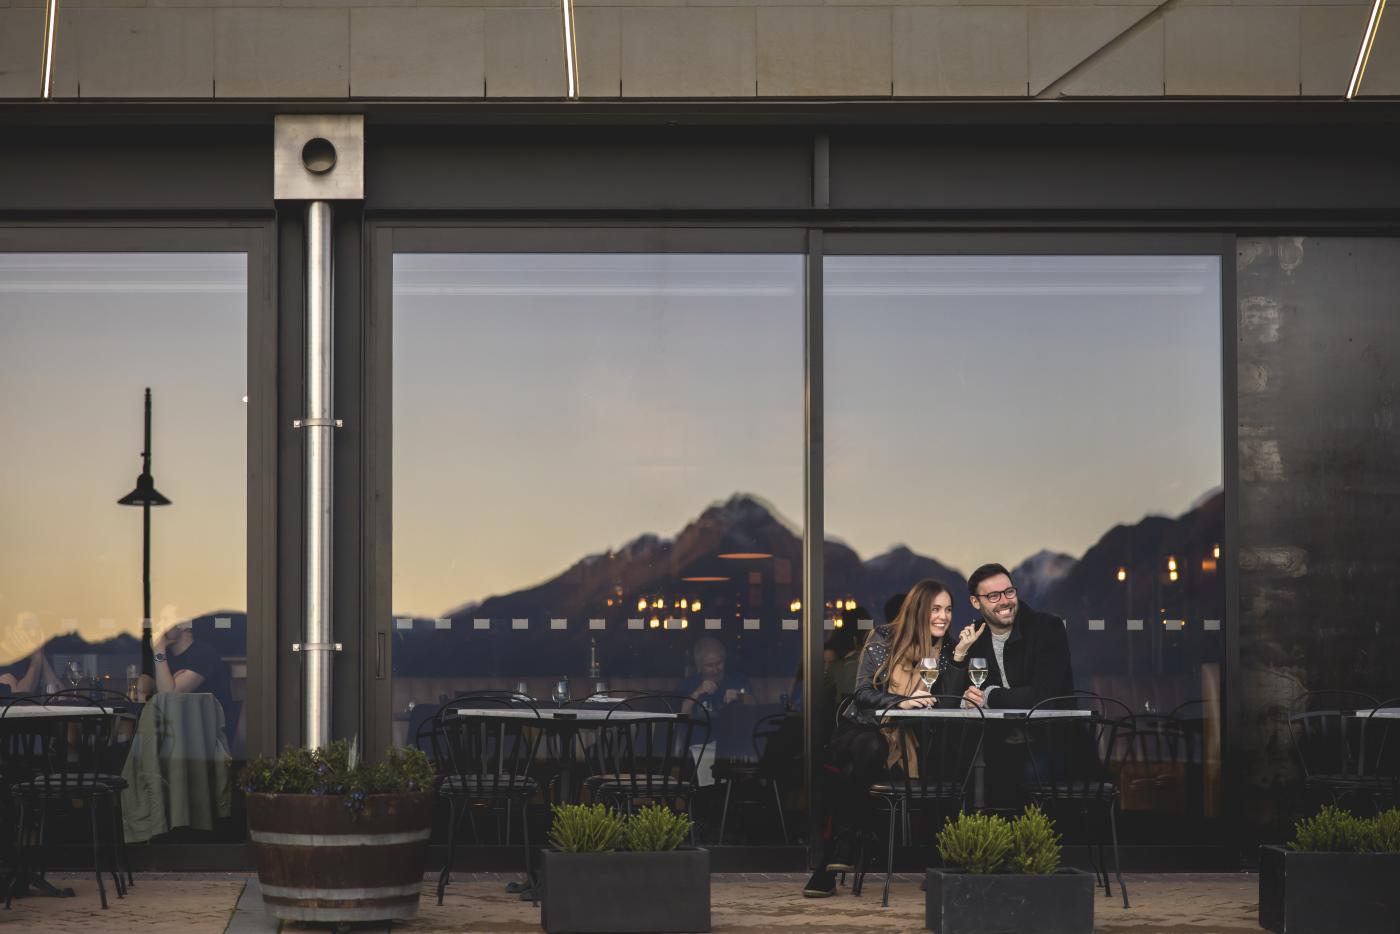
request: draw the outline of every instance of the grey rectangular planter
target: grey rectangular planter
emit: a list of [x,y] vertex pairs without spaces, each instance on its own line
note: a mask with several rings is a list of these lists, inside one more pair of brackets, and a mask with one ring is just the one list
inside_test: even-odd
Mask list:
[[1260,847],[1259,922],[1262,928],[1281,934],[1393,934],[1400,929],[1400,854],[1296,852],[1277,845]]
[[926,928],[940,934],[1093,934],[1095,883],[1092,874],[1065,868],[1046,875],[1014,874],[970,874],[958,870],[928,869],[926,890]]
[[620,934],[647,934],[709,932],[711,927],[710,864],[708,849],[692,848],[664,852],[564,853],[552,850],[542,851],[541,864],[543,890],[541,924],[548,934],[583,934],[609,932]]

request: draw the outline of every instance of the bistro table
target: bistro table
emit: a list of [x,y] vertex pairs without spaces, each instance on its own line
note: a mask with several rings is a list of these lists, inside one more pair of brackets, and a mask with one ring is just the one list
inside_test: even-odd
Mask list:
[[[889,708],[878,711],[879,716],[887,720],[953,719],[980,718],[984,721],[998,721],[1002,724],[1030,719],[1076,719],[1096,716],[1094,711],[1083,709],[1045,709],[1033,711],[1029,708],[980,708],[943,708],[934,707],[914,709]],[[985,777],[986,769],[984,747],[979,747],[973,765],[973,806],[980,809],[986,805]]]

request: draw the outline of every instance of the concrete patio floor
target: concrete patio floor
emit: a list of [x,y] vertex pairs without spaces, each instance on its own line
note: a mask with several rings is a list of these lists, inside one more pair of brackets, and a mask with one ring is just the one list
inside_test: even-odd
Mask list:
[[[28,898],[16,901],[10,912],[0,911],[0,934],[23,932],[139,932],[147,934],[266,934],[277,930],[264,915],[255,879],[241,874],[142,874],[126,899],[117,900],[109,888],[110,910],[101,911],[92,877],[58,873],[50,878],[76,890],[75,898]],[[868,877],[865,895],[854,899],[846,888],[830,899],[803,899],[800,891],[805,875],[738,873],[713,876],[712,917],[714,934],[748,934],[799,929],[837,932],[904,934],[923,930],[923,898],[916,875],[900,875],[892,885],[890,909],[880,909],[880,877]],[[1124,911],[1118,898],[1098,900],[1095,931],[1107,934],[1166,934],[1172,932],[1231,934],[1257,931],[1257,876],[1242,874],[1133,874],[1126,876],[1133,907]],[[484,873],[458,873],[441,908],[435,904],[433,883],[425,881],[422,909],[416,921],[394,925],[393,930],[405,934],[468,932],[475,934],[517,934],[539,930],[539,910],[503,890],[513,876]],[[318,930],[314,925],[284,925],[283,931]],[[356,931],[384,931],[383,925],[362,925]]]

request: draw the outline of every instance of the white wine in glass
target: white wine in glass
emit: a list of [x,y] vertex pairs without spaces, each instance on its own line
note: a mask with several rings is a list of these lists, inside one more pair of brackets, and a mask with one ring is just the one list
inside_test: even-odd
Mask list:
[[933,657],[926,657],[920,660],[918,668],[918,675],[926,690],[930,693],[939,676],[938,660]]
[[974,686],[980,689],[986,681],[988,674],[987,662],[985,658],[979,658],[970,659],[969,674],[969,678]]

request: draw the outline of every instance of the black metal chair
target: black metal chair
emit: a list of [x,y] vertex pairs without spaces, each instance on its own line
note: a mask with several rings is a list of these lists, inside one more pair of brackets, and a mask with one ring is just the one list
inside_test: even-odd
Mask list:
[[[920,810],[928,826],[939,827],[938,816],[945,810],[955,812],[965,808],[974,769],[985,738],[985,712],[975,704],[963,709],[961,696],[936,694],[937,706],[949,714],[915,719],[900,729],[912,737],[916,751],[915,768],[897,768],[890,781],[873,785],[869,793],[888,814],[887,863],[881,905],[887,907],[894,860],[897,815],[903,814],[907,838],[912,809]],[[864,839],[862,839],[852,891],[853,896],[862,894],[865,872]]]
[[[442,904],[454,857],[459,822],[474,804],[505,805],[510,821],[509,807],[519,803],[527,880],[533,880],[526,801],[539,790],[539,783],[530,775],[543,731],[542,718],[532,701],[520,695],[505,693],[493,696],[479,695],[466,699],[462,709],[454,702],[444,705],[435,719],[435,733],[443,754],[444,773],[437,792],[448,799],[450,807],[447,858],[438,880],[437,903]],[[474,711],[460,714],[459,709]]]
[[[1102,833],[1095,825],[1104,821],[1113,852],[1114,868],[1126,910],[1130,904],[1122,876],[1116,825],[1120,791],[1114,767],[1131,754],[1136,719],[1128,707],[1116,699],[1082,693],[1049,698],[1029,710],[1023,725],[1030,781],[1027,789],[1033,802],[1058,821],[1075,816],[1091,842],[1091,853],[1097,848],[1098,859],[1092,863],[1107,897],[1111,897]],[[1081,710],[1088,714],[1072,715]]]
[[717,845],[723,845],[732,794],[735,786],[750,782],[768,786],[771,790],[784,845],[789,841],[782,801],[780,783],[791,778],[796,764],[796,774],[800,776],[802,749],[800,734],[795,749],[796,760],[793,760],[794,744],[784,742],[792,736],[790,725],[793,718],[785,712],[774,712],[759,717],[753,724],[751,735],[752,757],[717,759],[713,769],[714,778],[725,786]]
[[1365,784],[1361,790],[1369,797],[1373,810],[1379,811],[1386,807],[1400,805],[1400,696],[1382,702],[1364,714],[1357,714],[1361,727],[1359,759],[1360,763],[1360,780]]
[[1360,747],[1362,720],[1349,715],[1358,710],[1376,709],[1376,698],[1357,691],[1307,691],[1291,704],[1288,719],[1289,734],[1303,777],[1303,795],[1307,804],[1322,803],[1341,805],[1358,793],[1365,793],[1371,784],[1362,774]]
[[[102,879],[101,840],[98,810],[104,802],[115,811],[118,792],[107,782],[115,720],[111,709],[89,699],[83,706],[102,708],[103,714],[63,712],[63,705],[39,704],[46,708],[44,716],[25,717],[21,727],[15,714],[23,705],[10,703],[0,710],[6,741],[6,766],[17,777],[8,784],[8,793],[18,806],[17,845],[19,872],[26,877],[34,873],[32,861],[35,848],[40,850],[40,876],[43,868],[43,853],[50,805],[82,800],[87,807],[90,818],[94,868],[102,909],[108,908],[106,890]],[[116,830],[111,846],[111,872],[119,899],[125,896],[125,886],[117,869],[116,837],[120,837],[120,823],[113,823]],[[14,886],[6,891],[6,909],[10,907]],[[29,828],[29,817],[38,817],[34,829]]]
[[652,801],[690,813],[697,782],[697,767],[710,740],[710,714],[699,704],[690,705],[689,713],[682,713],[688,697],[656,695],[620,700],[601,723],[594,738],[594,773],[583,783],[595,799],[631,814],[636,801]]

